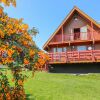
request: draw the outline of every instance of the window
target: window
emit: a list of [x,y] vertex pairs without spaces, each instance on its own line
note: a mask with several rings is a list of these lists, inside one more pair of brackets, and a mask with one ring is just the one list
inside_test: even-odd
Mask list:
[[62,48],[57,48],[57,52],[62,52]]
[[86,46],[77,46],[77,50],[79,51],[83,51],[86,50]]
[[55,53],[56,52],[66,52],[67,50],[67,48],[65,47],[62,48],[60,47],[56,48],[53,48],[53,52]]
[[53,52],[55,53],[56,52],[56,48],[53,48]]
[[66,52],[67,50],[67,48],[65,47],[63,47],[63,52]]

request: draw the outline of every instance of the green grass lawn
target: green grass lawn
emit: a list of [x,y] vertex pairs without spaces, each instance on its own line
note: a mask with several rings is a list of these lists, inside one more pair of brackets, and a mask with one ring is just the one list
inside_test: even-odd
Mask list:
[[[31,74],[30,72],[27,72],[27,75],[31,77],[30,78],[29,77],[25,84],[25,90],[28,98],[30,98],[27,100],[100,100],[100,74],[96,74],[82,75],[77,76],[68,74],[57,74],[42,72],[37,72],[35,73],[35,77],[33,78],[32,79]],[[11,77],[10,73],[9,71],[8,76],[11,80],[10,76]]]

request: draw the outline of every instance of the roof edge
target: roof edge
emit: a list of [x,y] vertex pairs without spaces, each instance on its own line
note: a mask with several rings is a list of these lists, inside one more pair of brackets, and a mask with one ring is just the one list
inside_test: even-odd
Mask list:
[[89,20],[93,23],[98,27],[100,28],[100,24],[98,23],[92,18],[85,13],[76,6],[73,7],[73,8],[69,13],[64,19],[54,32],[46,42],[43,46],[42,48],[45,50],[46,47],[50,41],[59,30],[62,26],[68,19],[71,15],[71,13],[72,15],[75,10],[76,10]]

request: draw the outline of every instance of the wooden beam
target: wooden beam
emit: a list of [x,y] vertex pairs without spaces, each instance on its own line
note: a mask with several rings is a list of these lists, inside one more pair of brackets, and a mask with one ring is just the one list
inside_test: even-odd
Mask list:
[[69,43],[69,48],[71,45],[70,44],[70,40],[68,43]]
[[94,38],[93,26],[93,22],[91,22],[91,26],[92,28],[91,32],[92,32],[93,44],[95,43]]
[[49,46],[47,46],[48,50],[50,49]]
[[62,33],[62,44],[64,40],[64,34],[63,25],[61,29]]

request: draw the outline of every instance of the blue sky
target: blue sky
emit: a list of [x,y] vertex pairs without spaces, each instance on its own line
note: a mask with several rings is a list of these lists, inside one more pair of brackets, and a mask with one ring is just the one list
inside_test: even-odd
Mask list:
[[36,27],[39,31],[39,33],[34,39],[39,48],[42,48],[43,45],[48,39],[51,35],[56,29],[72,8],[75,6],[77,6],[86,13],[90,16],[97,21],[100,21],[100,0],[17,0],[17,7],[15,8],[11,6],[9,7],[5,7],[5,12],[7,12],[10,17],[19,18],[24,18],[24,22],[28,24],[30,28],[32,27]]

